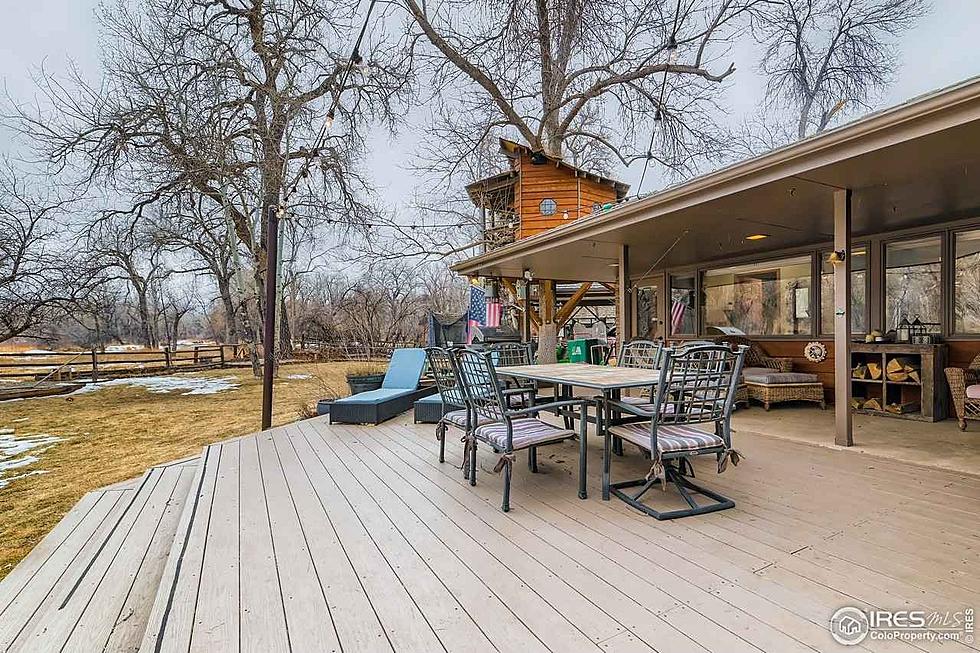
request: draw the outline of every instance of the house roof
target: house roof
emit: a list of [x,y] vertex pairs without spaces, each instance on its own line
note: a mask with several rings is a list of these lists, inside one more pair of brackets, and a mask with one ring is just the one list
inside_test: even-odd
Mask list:
[[[630,245],[630,275],[729,256],[829,241],[832,236],[833,191],[852,189],[855,234],[872,233],[922,224],[937,215],[967,215],[980,209],[980,78],[974,78],[913,99],[836,128],[728,166],[637,199],[626,201],[603,213],[591,215],[456,264],[452,269],[469,275],[518,276],[527,268],[537,277],[564,280],[614,280],[621,245]],[[744,236],[759,232],[770,233],[766,240],[746,242]]]

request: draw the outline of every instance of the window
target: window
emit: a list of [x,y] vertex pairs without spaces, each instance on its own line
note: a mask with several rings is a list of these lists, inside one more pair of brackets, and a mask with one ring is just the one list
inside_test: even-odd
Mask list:
[[980,333],[980,229],[955,234],[954,297],[954,333],[973,334]]
[[[942,308],[941,238],[936,236],[886,244],[884,289],[885,303],[885,330],[896,329],[903,318],[913,321],[916,317],[926,324],[938,324],[941,320]],[[934,325],[930,330],[939,330]]]
[[696,279],[694,274],[686,275],[670,276],[670,335],[695,335],[695,285]]
[[[854,247],[850,256],[851,272],[851,332],[858,334],[867,332],[867,284],[868,256],[866,247]],[[828,261],[831,251],[821,253],[821,334],[834,334],[835,315],[833,265]]]
[[557,210],[557,204],[555,200],[550,198],[546,198],[541,201],[539,205],[539,210],[542,215],[554,215]]
[[812,261],[810,255],[786,259],[710,270],[703,273],[702,288],[704,298],[703,323],[705,329],[737,330],[747,335],[790,335],[811,333],[810,298]]

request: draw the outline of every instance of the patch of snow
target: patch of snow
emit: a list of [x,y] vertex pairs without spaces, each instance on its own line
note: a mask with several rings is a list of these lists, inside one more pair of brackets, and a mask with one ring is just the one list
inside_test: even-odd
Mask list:
[[150,393],[165,394],[177,391],[183,396],[192,395],[209,395],[241,387],[236,376],[217,377],[202,377],[179,375],[159,376],[124,378],[90,384],[72,393],[76,395],[93,392],[105,387],[143,387]]
[[32,476],[49,473],[45,470],[33,470],[22,474],[6,477],[0,477],[0,489],[6,486],[13,481]]
[[59,353],[51,350],[41,349],[30,349],[22,353],[29,355],[44,354],[52,354]]
[[29,437],[16,438],[9,435],[0,435],[0,488],[4,487],[14,480],[41,473],[46,473],[42,470],[36,470],[11,476],[5,473],[39,462],[39,455],[56,443],[62,441],[64,438],[47,434],[35,434]]
[[144,349],[143,345],[131,344],[125,344],[121,345],[117,344],[118,345],[110,345],[105,347],[105,352],[118,352],[135,351]]
[[290,374],[285,377],[290,380],[304,380],[312,378],[312,375],[308,374]]

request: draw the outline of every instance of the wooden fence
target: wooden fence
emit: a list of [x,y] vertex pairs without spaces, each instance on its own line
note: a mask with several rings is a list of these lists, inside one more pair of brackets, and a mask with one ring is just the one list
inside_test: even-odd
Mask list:
[[65,380],[94,382],[107,379],[156,373],[167,373],[223,367],[238,359],[244,349],[242,345],[221,344],[170,349],[101,352],[97,350],[62,352],[0,352],[0,379],[17,379],[58,381]]

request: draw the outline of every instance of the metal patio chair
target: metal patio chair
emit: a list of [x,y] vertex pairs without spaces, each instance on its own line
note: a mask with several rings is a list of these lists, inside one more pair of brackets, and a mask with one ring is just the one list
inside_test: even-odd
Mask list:
[[[568,439],[579,438],[580,446],[579,477],[579,494],[583,499],[587,467],[584,449],[586,434],[586,414],[588,399],[571,399],[519,408],[512,408],[496,373],[491,352],[466,349],[452,354],[452,361],[456,365],[457,375],[464,389],[468,410],[478,425],[465,435],[464,464],[469,470],[464,474],[472,485],[476,485],[477,443],[481,442],[489,446],[500,457],[494,471],[504,471],[502,510],[510,511],[510,488],[515,452],[561,442]],[[545,422],[535,417],[539,412],[574,407],[579,406],[580,420],[578,432]],[[536,464],[530,467],[536,472]]]
[[426,351],[429,367],[435,380],[444,408],[442,415],[436,425],[436,437],[440,444],[439,457],[439,463],[445,462],[445,439],[450,426],[462,430],[464,439],[472,429],[472,416],[467,406],[464,390],[459,380],[456,367],[452,362],[452,350],[439,347],[427,347]]
[[[648,421],[610,426],[604,433],[603,492],[605,499],[611,493],[635,508],[660,520],[696,515],[734,507],[734,501],[689,480],[695,476],[691,460],[694,456],[715,455],[719,474],[725,470],[729,461],[736,466],[742,456],[732,448],[730,422],[738,377],[742,368],[747,347],[732,348],[722,345],[684,347],[680,350],[664,349],[659,381],[654,391],[651,410],[647,411],[621,402],[616,407],[632,414],[645,416]],[[650,455],[652,464],[645,478],[612,483],[610,479],[610,448],[613,435],[633,444]],[[658,484],[665,492],[669,482],[690,507],[684,509],[658,511],[641,500],[648,491]],[[697,503],[691,494],[699,494],[713,501],[705,504]],[[632,494],[623,490],[639,486],[639,491]]]

